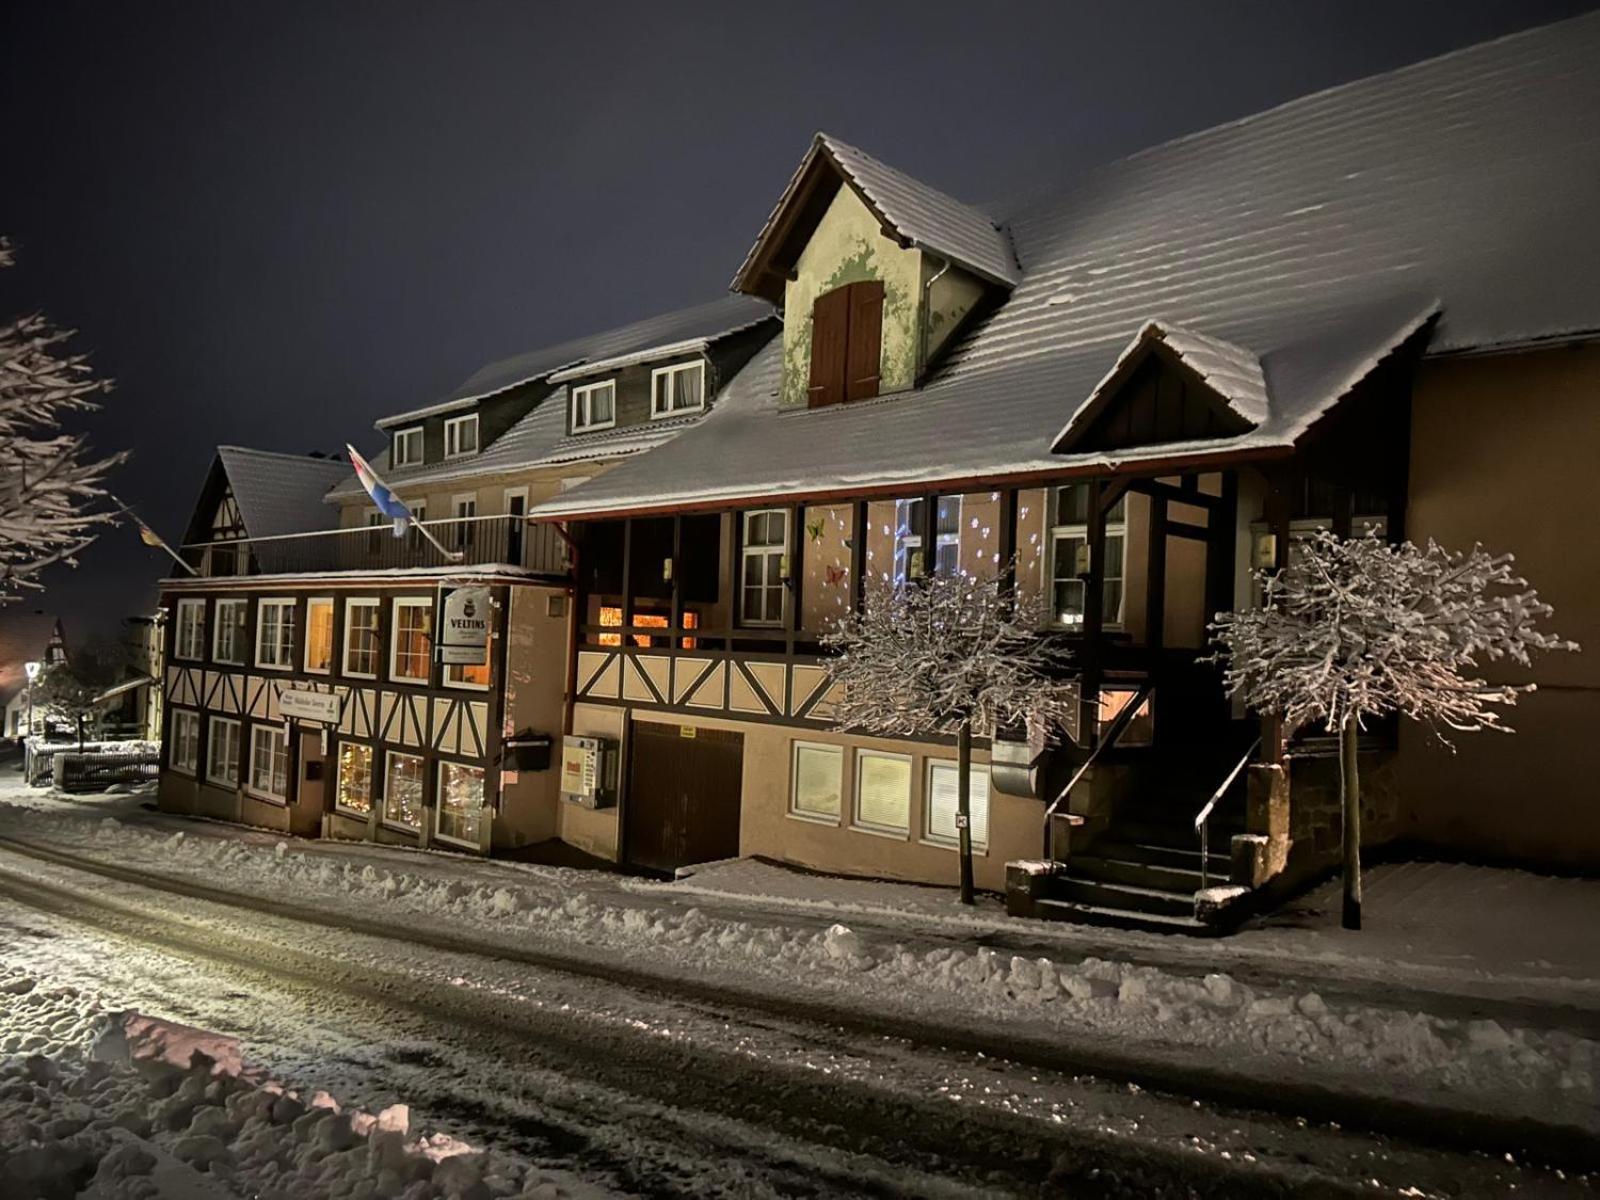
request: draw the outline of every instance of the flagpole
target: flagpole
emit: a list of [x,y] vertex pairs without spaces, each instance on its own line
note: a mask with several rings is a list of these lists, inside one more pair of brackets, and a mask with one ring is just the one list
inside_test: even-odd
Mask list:
[[199,576],[200,572],[184,559],[162,538],[128,506],[113,495],[112,499],[119,505],[119,513],[133,519],[135,523],[154,537],[158,548],[164,551],[192,576]]
[[408,524],[415,529],[450,562],[462,562],[465,557],[464,551],[453,551],[448,549],[438,541],[425,525],[414,518],[408,518]]

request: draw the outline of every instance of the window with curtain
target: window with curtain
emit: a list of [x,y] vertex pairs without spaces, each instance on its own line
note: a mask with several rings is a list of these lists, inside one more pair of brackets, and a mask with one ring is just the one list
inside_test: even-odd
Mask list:
[[198,763],[200,719],[197,712],[175,708],[172,716],[169,768],[188,774],[194,774]]
[[180,599],[177,605],[177,620],[174,644],[174,658],[190,660],[200,660],[204,658],[205,620],[205,601],[201,599]]
[[793,781],[790,811],[799,816],[836,823],[841,813],[843,750],[837,746],[796,741],[793,745]]
[[346,603],[345,619],[346,623],[343,673],[350,676],[372,678],[377,676],[380,644],[378,600],[373,599],[348,599]]
[[256,666],[280,669],[287,669],[292,666],[294,629],[295,601],[291,599],[261,599],[257,605],[257,621]]
[[669,416],[679,412],[698,410],[704,405],[704,362],[693,362],[654,369],[652,373],[652,418]]
[[[924,839],[941,845],[958,846],[959,833],[957,824],[959,769],[956,763],[945,761],[930,761],[928,771],[927,802],[924,831]],[[975,849],[986,849],[988,844],[989,818],[989,769],[974,765],[969,772],[969,808],[971,837]]]
[[248,599],[219,599],[216,604],[213,658],[220,663],[243,665],[246,660],[247,645]]
[[909,832],[909,815],[912,768],[911,759],[907,756],[863,750],[857,753],[855,825],[868,830],[904,835]]
[[305,668],[308,672],[325,674],[331,671],[333,652],[334,602],[331,598],[318,598],[307,601]]
[[415,599],[401,598],[394,601],[393,620],[394,628],[390,677],[400,681],[425,683],[429,681],[432,650],[433,608],[431,599]]
[[206,777],[208,781],[234,787],[238,785],[241,736],[239,721],[213,716],[210,721],[206,768]]

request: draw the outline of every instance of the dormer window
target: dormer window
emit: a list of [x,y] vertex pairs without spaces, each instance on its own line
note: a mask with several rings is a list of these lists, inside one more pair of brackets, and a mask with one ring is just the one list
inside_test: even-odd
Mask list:
[[391,458],[393,466],[400,467],[420,464],[423,460],[423,428],[419,426],[396,431],[393,437]]
[[615,380],[572,386],[571,391],[571,427],[574,432],[610,428],[615,424]]
[[652,399],[651,414],[653,419],[701,409],[704,405],[704,362],[697,361],[654,369],[652,373]]
[[866,280],[839,287],[816,298],[813,308],[810,381],[808,395],[809,407],[819,407],[878,396],[880,389],[884,286],[881,280]]
[[445,458],[450,459],[477,453],[479,446],[479,434],[478,415],[474,413],[469,415],[447,420],[444,427]]

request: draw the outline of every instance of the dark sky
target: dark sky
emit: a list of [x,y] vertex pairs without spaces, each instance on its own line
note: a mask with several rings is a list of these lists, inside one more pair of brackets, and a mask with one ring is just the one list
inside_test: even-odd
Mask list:
[[[436,401],[483,362],[721,293],[816,129],[825,129],[965,199],[1003,195],[1307,92],[1587,9],[1577,1],[1161,3],[640,3],[145,3],[0,0],[0,230],[17,245],[19,266],[0,274],[0,314],[38,307],[81,332],[80,344],[119,386],[92,427],[97,446],[135,451],[115,488],[172,541],[179,537],[215,444],[225,442],[296,451],[372,444],[376,416]],[[71,571],[55,571],[44,603],[61,613],[74,640],[148,605],[165,557],[113,530]]]

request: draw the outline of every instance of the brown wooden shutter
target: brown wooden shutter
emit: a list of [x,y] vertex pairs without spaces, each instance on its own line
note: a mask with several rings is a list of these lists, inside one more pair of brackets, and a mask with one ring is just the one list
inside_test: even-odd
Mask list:
[[847,343],[850,313],[849,288],[839,288],[819,296],[814,303],[811,354],[809,406],[816,407],[840,403],[845,399]]
[[884,296],[884,284],[879,280],[870,280],[849,285],[849,328],[846,359],[845,399],[852,401],[879,395],[881,342]]

